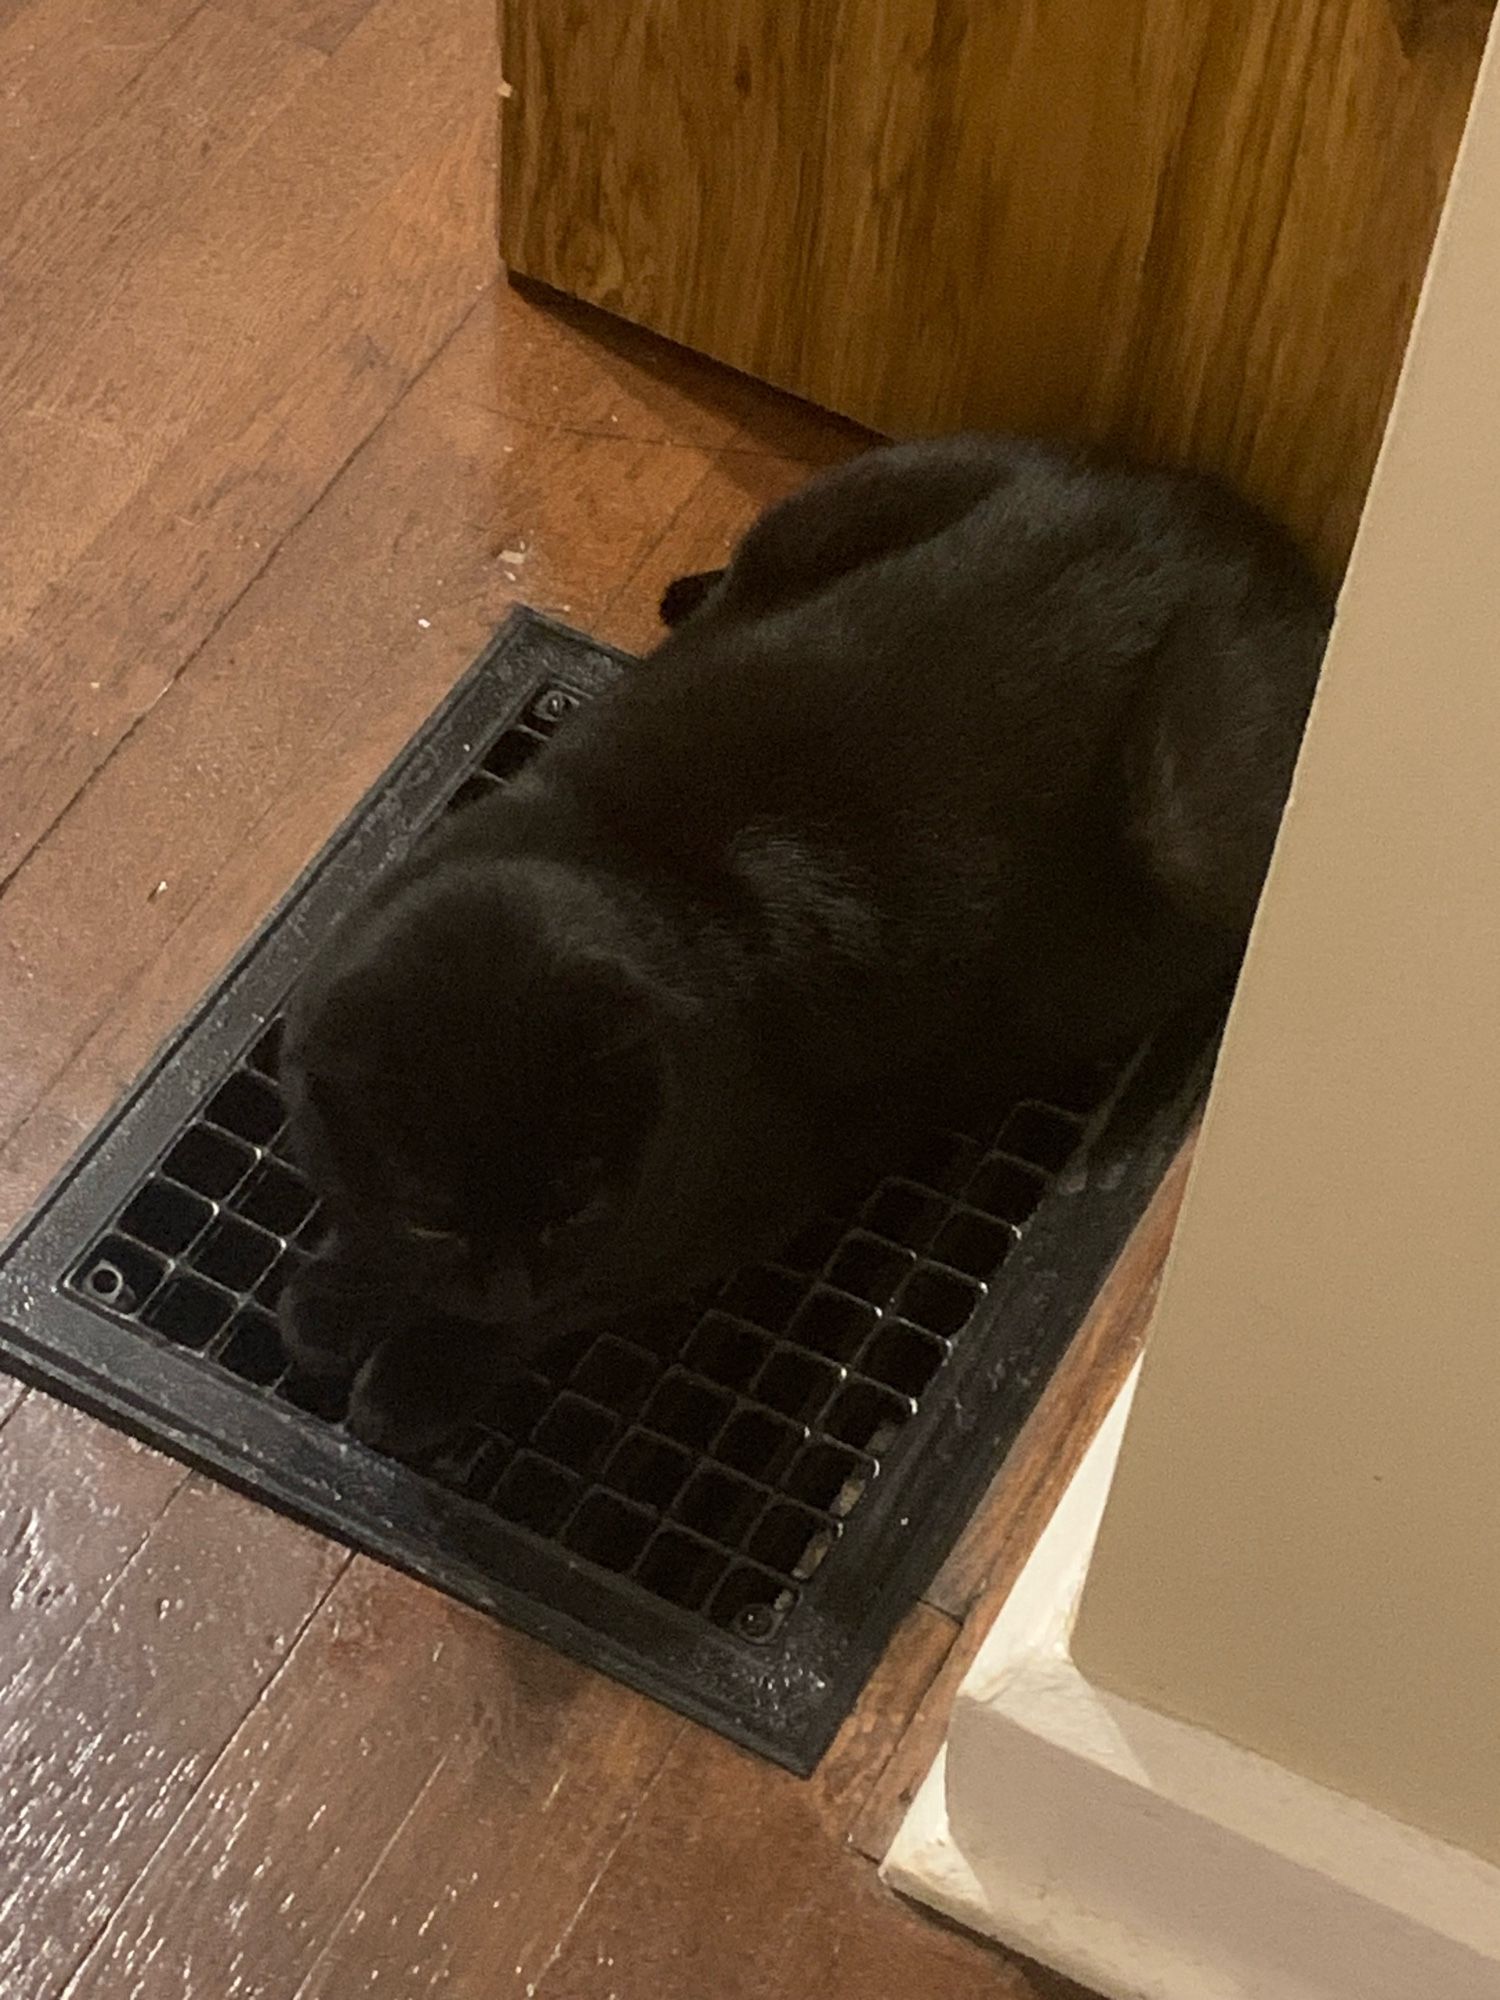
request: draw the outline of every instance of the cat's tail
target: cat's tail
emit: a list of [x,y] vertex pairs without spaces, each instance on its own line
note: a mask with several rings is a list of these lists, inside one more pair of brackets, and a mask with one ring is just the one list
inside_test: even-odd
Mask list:
[[679,577],[668,585],[660,601],[659,613],[662,623],[670,629],[676,629],[701,609],[726,574],[723,568]]

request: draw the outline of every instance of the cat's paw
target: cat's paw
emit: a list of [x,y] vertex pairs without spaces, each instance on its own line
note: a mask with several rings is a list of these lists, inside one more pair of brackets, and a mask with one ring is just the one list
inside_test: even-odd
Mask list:
[[351,1282],[339,1266],[318,1257],[300,1267],[283,1288],[277,1310],[282,1343],[297,1372],[320,1381],[352,1381],[376,1340],[374,1302],[368,1290]]
[[374,1352],[359,1371],[352,1390],[346,1422],[351,1432],[362,1442],[385,1455],[416,1464],[431,1464],[465,1427],[472,1413],[472,1403],[456,1393],[453,1385],[424,1365],[421,1351],[405,1339],[390,1340]]

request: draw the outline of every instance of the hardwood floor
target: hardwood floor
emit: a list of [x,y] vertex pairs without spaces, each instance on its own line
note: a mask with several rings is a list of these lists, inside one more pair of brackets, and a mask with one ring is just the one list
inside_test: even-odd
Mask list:
[[[0,1222],[17,1219],[516,602],[528,600],[626,646],[648,643],[662,582],[716,561],[757,510],[860,440],[845,426],[561,301],[503,285],[492,252],[493,25],[480,0],[9,0],[1,9],[0,450],[11,505],[0,580]],[[47,1398],[0,1380],[0,1983],[7,2000],[340,2000],[362,1993],[554,2000],[1032,1997],[1071,1989],[935,1925],[885,1895],[867,1858],[898,1809],[975,1620],[1135,1339],[1165,1235],[1159,1215],[978,1527],[905,1629],[816,1781],[801,1785],[529,1642],[182,1469]]]

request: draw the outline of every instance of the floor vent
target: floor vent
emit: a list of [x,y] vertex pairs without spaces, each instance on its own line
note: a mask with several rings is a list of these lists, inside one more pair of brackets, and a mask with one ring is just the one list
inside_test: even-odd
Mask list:
[[741,1272],[708,1301],[593,1335],[522,1384],[495,1428],[476,1427],[435,1468],[419,1472],[352,1440],[325,1388],[288,1370],[276,1330],[275,1300],[318,1226],[311,1195],[285,1152],[277,1080],[278,1014],[311,939],[431,819],[507,782],[567,716],[630,663],[536,614],[518,612],[11,1243],[0,1263],[0,1361],[260,1498],[545,1639],[796,1771],[812,1769],[901,1618],[921,1592],[1002,1460],[1184,1132],[1205,1080],[1212,1029],[1190,1024],[1140,1052],[1122,1074],[1087,1077],[1060,1101],[1016,1103],[991,1132],[936,1132],[877,1183],[852,1213],[823,1218],[776,1264]]

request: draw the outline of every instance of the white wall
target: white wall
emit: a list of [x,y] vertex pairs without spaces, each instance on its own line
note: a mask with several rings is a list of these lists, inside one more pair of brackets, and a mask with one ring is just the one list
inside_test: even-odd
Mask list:
[[1235,1015],[1133,1415],[1075,1631],[1073,1657],[1090,1680],[1214,1732],[1500,1862],[1500,77],[1491,58],[1481,80]]

